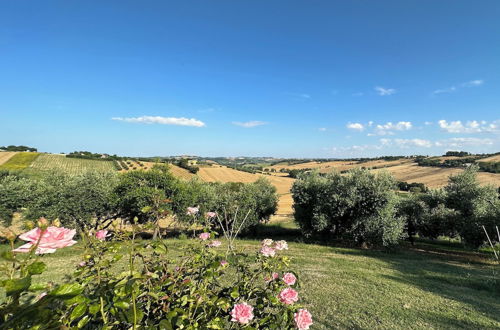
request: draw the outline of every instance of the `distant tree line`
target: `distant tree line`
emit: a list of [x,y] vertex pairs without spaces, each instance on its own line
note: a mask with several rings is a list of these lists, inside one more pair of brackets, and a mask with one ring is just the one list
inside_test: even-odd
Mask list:
[[74,158],[86,159],[95,160],[110,161],[117,160],[121,160],[125,158],[116,155],[111,155],[98,153],[94,153],[87,151],[73,151],[75,152],[68,153],[65,157]]
[[8,145],[10,146],[6,146],[0,147],[0,150],[14,152],[37,152],[37,148],[30,147],[21,145],[21,146]]
[[415,160],[418,165],[421,166],[439,167],[446,168],[454,168],[461,167],[461,168],[473,165],[473,164],[477,165],[479,170],[481,171],[493,173],[500,173],[500,162],[481,162],[478,156],[473,156],[469,157],[465,157],[456,159],[447,159],[442,161],[438,158],[433,158],[417,157]]

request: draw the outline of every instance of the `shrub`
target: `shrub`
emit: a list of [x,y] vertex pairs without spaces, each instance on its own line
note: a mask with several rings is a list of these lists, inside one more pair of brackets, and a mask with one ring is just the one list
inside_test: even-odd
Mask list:
[[323,177],[317,173],[299,177],[292,187],[292,192],[294,201],[295,219],[305,235],[320,234],[329,238],[344,238],[360,244],[365,243],[388,246],[396,244],[403,236],[404,222],[402,218],[396,216],[395,209],[396,196],[393,190],[395,183],[392,177],[385,172],[376,175],[365,169],[353,169],[344,176],[334,172]]
[[[74,233],[63,228],[47,227],[47,223],[42,223],[42,227],[20,237],[30,236],[35,242],[25,257],[15,253],[18,249],[4,253],[3,257],[10,261],[9,266],[2,270],[0,285],[5,288],[7,297],[0,305],[1,324],[5,328],[25,328],[142,329],[206,328],[225,329],[237,327],[283,329],[291,329],[296,326],[307,330],[312,322],[310,312],[300,307],[298,291],[299,281],[294,273],[289,270],[289,259],[279,255],[280,250],[288,248],[285,241],[274,243],[270,240],[265,240],[259,252],[222,255],[217,247],[222,242],[206,240],[213,234],[208,233],[185,248],[185,254],[179,258],[172,258],[168,252],[168,246],[162,241],[136,241],[127,234],[116,237],[122,241],[106,242],[106,231],[84,233],[84,257],[73,274],[61,285],[46,283],[31,285],[32,278],[44,272],[47,266],[34,257],[35,250],[44,253],[37,244],[53,245],[53,250],[76,243],[70,239]],[[65,243],[61,244],[59,237],[53,236],[49,241],[43,239],[45,231],[65,232]],[[126,270],[121,272],[119,263],[122,258],[127,260]],[[9,235],[12,248],[15,236]],[[32,295],[32,291],[42,292],[38,296]],[[35,231],[42,239],[34,237]]]

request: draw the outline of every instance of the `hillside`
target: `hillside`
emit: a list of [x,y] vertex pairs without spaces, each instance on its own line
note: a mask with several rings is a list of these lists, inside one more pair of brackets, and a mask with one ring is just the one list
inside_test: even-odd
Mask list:
[[0,152],[0,165],[4,164],[6,162],[18,152]]
[[116,171],[112,161],[106,161],[72,158],[66,157],[65,155],[49,154],[42,154],[32,162],[27,170],[34,171],[61,170],[71,174],[76,174],[90,170],[104,172],[111,172]]

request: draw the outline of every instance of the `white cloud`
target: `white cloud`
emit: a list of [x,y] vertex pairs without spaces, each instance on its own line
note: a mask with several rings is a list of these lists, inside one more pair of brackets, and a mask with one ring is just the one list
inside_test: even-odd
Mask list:
[[500,120],[493,121],[489,123],[485,121],[480,121],[474,120],[463,123],[459,120],[457,121],[453,121],[439,120],[438,123],[441,129],[449,133],[481,133],[485,132],[494,133],[500,133]]
[[383,125],[376,125],[374,132],[367,135],[371,136],[378,135],[384,136],[382,135],[394,135],[394,131],[404,131],[412,129],[412,123],[410,122],[405,121],[401,121],[399,122],[394,124],[391,122],[389,122]]
[[322,127],[320,128],[317,129],[322,132],[327,131],[327,128]]
[[246,122],[232,122],[233,125],[239,126],[247,128],[252,128],[254,127],[268,124],[267,122],[259,121],[250,121]]
[[427,126],[433,125],[433,123],[428,121],[427,121],[423,123]]
[[205,123],[199,120],[192,118],[190,119],[182,117],[173,117],[151,116],[142,116],[138,117],[114,117],[110,119],[117,121],[122,121],[132,123],[154,124],[173,125],[186,126],[201,127],[205,126]]
[[456,92],[457,90],[461,88],[474,87],[480,86],[484,84],[484,80],[473,80],[466,82],[462,83],[457,86],[451,86],[446,88],[440,89],[438,89],[432,92],[432,94],[437,95],[437,94],[450,93]]
[[365,128],[363,124],[359,123],[348,123],[346,126],[348,129],[356,131],[363,131]]
[[391,95],[396,93],[396,89],[380,87],[381,86],[378,86],[374,88],[377,93],[381,96],[386,96]]

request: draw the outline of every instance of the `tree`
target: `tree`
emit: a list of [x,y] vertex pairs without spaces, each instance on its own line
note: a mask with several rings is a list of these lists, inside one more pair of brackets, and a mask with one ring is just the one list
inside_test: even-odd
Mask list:
[[355,169],[350,171],[344,176],[336,172],[322,176],[316,172],[306,176],[299,177],[292,187],[292,193],[294,201],[295,219],[305,235],[319,234],[329,238],[342,238],[354,241],[359,244],[366,243],[388,246],[396,244],[404,235],[404,219],[396,215],[395,209],[396,197],[394,191],[395,181],[386,171],[376,175],[365,169]]

